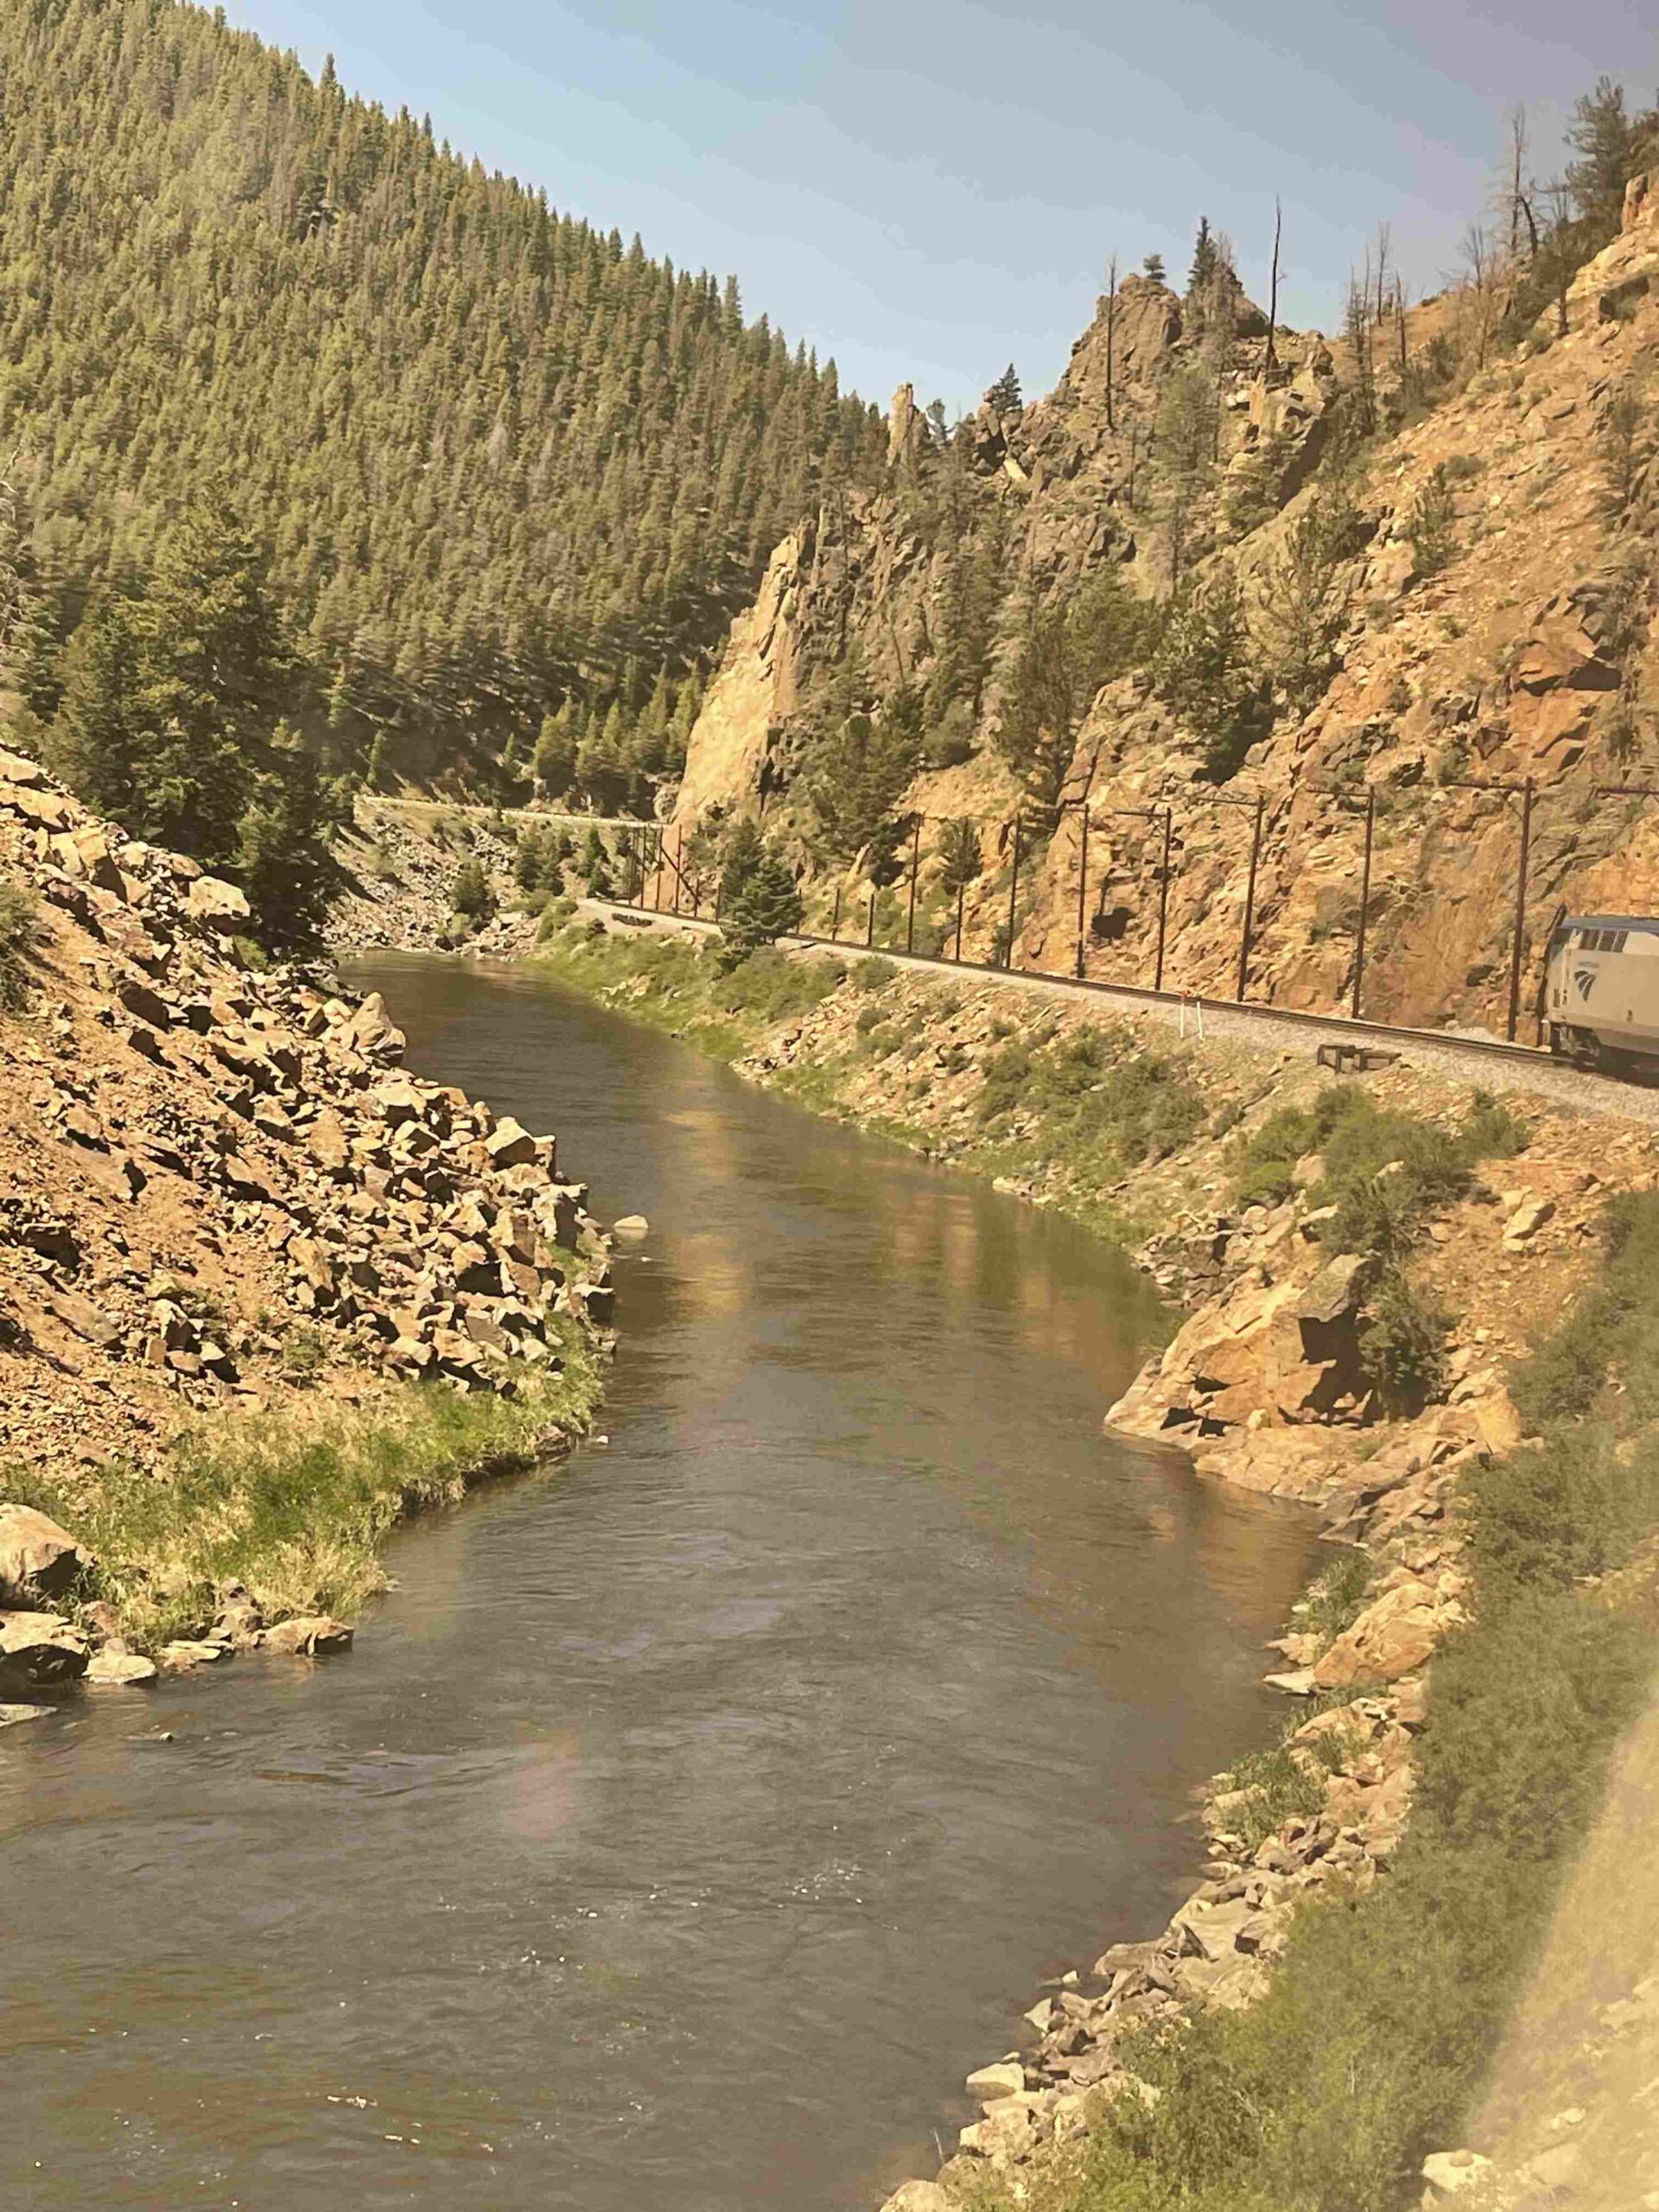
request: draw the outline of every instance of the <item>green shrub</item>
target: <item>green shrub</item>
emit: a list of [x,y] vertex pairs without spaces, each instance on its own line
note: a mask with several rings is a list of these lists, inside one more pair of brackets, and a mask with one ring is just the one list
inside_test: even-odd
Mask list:
[[1452,1326],[1451,1317],[1427,1301],[1398,1268],[1385,1270],[1368,1300],[1367,1318],[1359,1335],[1360,1357],[1364,1370],[1391,1402],[1411,1405],[1427,1404],[1443,1396],[1446,1387],[1446,1340]]
[[1306,1630],[1319,1637],[1326,1646],[1346,1630],[1367,1604],[1376,1573],[1376,1563],[1370,1554],[1357,1547],[1343,1548],[1325,1572],[1313,1583],[1296,1609],[1298,1621]]
[[895,963],[880,954],[855,963],[855,979],[857,988],[861,991],[871,993],[881,990],[896,979],[899,971]]
[[453,912],[477,925],[491,918],[497,910],[495,894],[489,877],[480,859],[471,855],[458,866],[452,887],[451,900]]
[[772,946],[765,946],[750,953],[709,985],[709,1001],[725,1013],[753,1014],[766,1025],[810,1010],[835,990],[847,972],[839,963],[814,957],[792,960]]
[[1011,1039],[988,1059],[977,1110],[982,1122],[991,1129],[1018,1110],[1037,1121],[1045,1147],[1063,1156],[1079,1179],[1109,1183],[1142,1160],[1163,1158],[1191,1140],[1205,1121],[1203,1100],[1189,1077],[1187,1056],[1149,1052],[1132,1034],[1082,1024],[1062,1034]]

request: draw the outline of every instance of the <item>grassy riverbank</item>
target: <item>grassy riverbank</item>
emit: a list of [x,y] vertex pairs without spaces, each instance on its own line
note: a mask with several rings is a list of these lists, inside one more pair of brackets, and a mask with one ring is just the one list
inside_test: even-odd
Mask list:
[[268,1619],[325,1611],[352,1616],[385,1583],[378,1548],[391,1527],[413,1510],[455,1501],[478,1480],[528,1468],[582,1433],[602,1389],[599,1363],[584,1334],[567,1326],[560,1372],[522,1384],[514,1397],[415,1382],[383,1389],[358,1406],[321,1393],[313,1403],[271,1413],[219,1414],[189,1424],[169,1444],[158,1466],[107,1465],[94,1480],[0,1468],[0,1495],[41,1509],[76,1533],[99,1561],[85,1595],[112,1604],[129,1637],[151,1647],[199,1629],[213,1618],[217,1586],[237,1580],[251,1588]]
[[[1230,1402],[1230,1435],[1313,1442],[1359,1473],[1417,1438],[1431,1465],[1441,1423],[1494,1391],[1524,1445],[1491,1447],[1471,1415],[1442,1451],[1471,1435],[1450,1486],[1421,1500],[1407,1531],[1340,1557],[1299,1618],[1322,1649],[1399,1580],[1452,1560],[1461,1599],[1441,1617],[1424,1720],[1413,1722],[1411,1818],[1383,1866],[1304,1891],[1264,1995],[1241,2011],[1197,2004],[1179,2020],[1115,2031],[1114,2058],[1141,2085],[1096,2089],[1089,2131],[1049,2143],[1006,2171],[972,2159],[946,2168],[948,2201],[1014,2212],[1398,2212],[1419,2196],[1423,2157],[1459,2145],[1483,2076],[1541,1946],[1561,1880],[1597,1808],[1611,1750],[1647,1695],[1659,1534],[1659,1328],[1642,1295],[1659,1261],[1659,1195],[1644,1189],[1611,1198],[1594,1265],[1573,1160],[1597,1157],[1602,1189],[1620,1189],[1611,1153],[1537,1103],[1519,1121],[1495,1100],[1403,1070],[1367,1084],[1332,1084],[1306,1062],[1213,1045],[1199,1053],[1139,1024],[1015,1005],[1006,993],[766,953],[722,976],[709,952],[687,941],[594,936],[568,925],[550,937],[549,963],[567,981],[717,1051],[820,1110],[888,1131],[1131,1241],[1149,1224],[1206,1255],[1218,1220],[1229,1256],[1196,1293],[1212,1300],[1193,1321],[1231,1401],[1255,1395],[1262,1431]],[[1306,1272],[1309,1242],[1363,1260],[1356,1349],[1380,1402],[1335,1427],[1284,1426],[1249,1303]],[[1245,1858],[1287,1821],[1313,1817],[1348,1755],[1338,1735],[1324,1740],[1332,1771],[1288,1740],[1240,1764]],[[1331,1707],[1382,1687],[1362,1678],[1323,1695]]]
[[1423,2156],[1455,2145],[1521,1988],[1539,1954],[1562,1878],[1596,1813],[1613,1746],[1649,1694],[1656,1614],[1654,1541],[1659,1535],[1659,1324],[1647,1291],[1659,1262],[1659,1198],[1649,1192],[1612,1202],[1596,1281],[1516,1377],[1516,1394],[1540,1440],[1471,1471],[1461,1494],[1471,1615],[1435,1657],[1427,1726],[1417,1744],[1414,1812],[1391,1876],[1366,1892],[1305,1904],[1264,1999],[1245,2012],[1202,2012],[1182,2028],[1126,2039],[1120,2056],[1158,2095],[1103,2094],[1093,2134],[1016,2197],[988,2177],[974,2202],[1043,2212],[1387,2212],[1415,2200]]
[[[995,1180],[1127,1246],[1140,1242],[1152,1225],[1128,1194],[1130,1183],[1214,1126],[1218,1135],[1239,1111],[1221,1065],[1219,1099],[1208,1096],[1188,1051],[1150,1043],[1130,1022],[1065,1021],[1025,1004],[995,1002],[983,992],[918,976],[880,957],[850,963],[830,956],[791,957],[768,947],[724,970],[715,941],[668,934],[607,933],[575,920],[551,929],[538,944],[535,960],[566,982],[737,1065],[817,1112],[891,1137],[928,1156]],[[783,1026],[839,1009],[842,1019],[826,1045],[790,1063],[768,1058],[765,1046]],[[964,1105],[944,1126],[940,1109]]]

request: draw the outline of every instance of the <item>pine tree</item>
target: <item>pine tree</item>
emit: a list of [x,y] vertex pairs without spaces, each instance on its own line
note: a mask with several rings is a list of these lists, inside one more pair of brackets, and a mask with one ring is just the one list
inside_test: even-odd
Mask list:
[[1214,781],[1226,781],[1236,771],[1246,749],[1265,731],[1266,719],[1242,589],[1230,563],[1216,563],[1200,580],[1190,580],[1171,598],[1150,665],[1154,688],[1186,732],[1198,740],[1205,773]]
[[450,895],[453,912],[476,925],[491,919],[498,910],[494,890],[481,861],[474,855],[469,855],[458,865]]
[[1161,284],[1166,283],[1166,266],[1162,255],[1155,251],[1147,254],[1143,263],[1143,272],[1147,278],[1155,283]]
[[765,852],[765,844],[757,824],[749,817],[740,817],[726,835],[721,853],[719,904],[722,915],[729,910],[753,875]]
[[997,378],[985,395],[986,404],[999,416],[1011,416],[1022,410],[1022,401],[1020,383],[1014,365],[1011,361],[1001,376]]
[[286,952],[311,949],[317,944],[338,874],[327,845],[340,815],[319,774],[315,760],[289,726],[279,723],[268,752],[269,765],[257,772],[238,828],[234,873],[251,906],[257,938],[270,951]]
[[148,581],[99,601],[66,655],[63,698],[48,740],[51,756],[79,794],[140,837],[188,853],[209,865],[231,862],[254,776],[264,766],[284,700],[293,688],[296,664],[266,584],[264,550],[215,497],[191,510],[175,524]]
[[1220,262],[1217,246],[1207,217],[1200,218],[1185,294],[1190,300],[1201,301],[1216,278]]
[[588,893],[594,898],[610,898],[612,892],[611,861],[607,848],[596,825],[588,831],[582,855],[581,867]]
[[1576,211],[1599,244],[1614,236],[1621,219],[1626,181],[1639,164],[1643,128],[1628,114],[1624,89],[1604,75],[1591,92],[1580,96],[1573,106],[1573,119],[1565,136],[1578,157],[1567,168],[1566,179]]
[[940,824],[935,849],[938,879],[942,888],[951,899],[978,878],[982,870],[982,842],[979,824],[969,817],[949,818]]
[[767,848],[763,849],[728,905],[722,900],[721,930],[724,964],[729,965],[799,928],[803,914],[803,901],[788,864],[777,854]]
[[562,798],[569,790],[575,776],[577,748],[569,703],[542,720],[532,761],[532,772],[543,797]]

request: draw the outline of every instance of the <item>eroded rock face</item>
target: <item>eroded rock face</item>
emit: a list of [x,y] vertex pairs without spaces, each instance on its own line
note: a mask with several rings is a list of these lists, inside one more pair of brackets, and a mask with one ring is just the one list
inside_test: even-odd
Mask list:
[[1442,1634],[1463,1615],[1458,1606],[1443,1603],[1434,1590],[1421,1582],[1406,1581],[1368,1607],[1319,1660],[1314,1669],[1314,1681],[1320,1689],[1347,1687],[1357,1682],[1392,1682],[1418,1670],[1433,1652]]

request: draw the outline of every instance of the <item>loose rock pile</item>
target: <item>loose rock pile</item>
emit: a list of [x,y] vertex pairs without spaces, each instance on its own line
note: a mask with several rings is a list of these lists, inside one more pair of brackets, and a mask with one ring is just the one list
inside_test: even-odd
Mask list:
[[[0,870],[38,897],[42,929],[28,960],[32,1004],[0,1025],[0,1457],[41,1462],[92,1481],[110,1456],[143,1465],[186,1412],[273,1407],[322,1391],[358,1402],[406,1376],[511,1394],[560,1365],[568,1333],[602,1328],[612,1308],[607,1245],[588,1217],[584,1186],[561,1175],[555,1143],[458,1090],[413,1077],[399,1066],[404,1044],[377,994],[356,1003],[304,969],[254,973],[234,943],[248,910],[238,889],[95,821],[34,762],[0,749]],[[0,1556],[0,1681],[42,1682],[83,1672],[91,1656],[36,1604],[14,1604]],[[222,1649],[265,1632],[230,1596]],[[281,1634],[321,1649],[333,1632],[324,1624]]]

